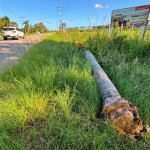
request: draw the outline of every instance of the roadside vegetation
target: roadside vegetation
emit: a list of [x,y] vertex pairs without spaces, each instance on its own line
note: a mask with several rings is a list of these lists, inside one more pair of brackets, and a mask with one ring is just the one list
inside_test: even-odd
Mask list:
[[19,63],[10,68],[7,68],[0,76],[0,149],[6,149],[25,150],[38,149],[42,150],[49,149],[102,149],[107,150],[114,149],[120,149],[124,150],[133,149],[150,149],[150,133],[144,133],[139,138],[127,137],[117,132],[105,122],[103,117],[100,112],[102,111],[102,105],[95,81],[92,75],[89,62],[84,57],[83,50],[78,49],[77,44],[81,43],[94,54],[96,58],[117,88],[122,97],[133,103],[138,109],[141,118],[145,124],[150,124],[150,99],[149,92],[150,88],[149,81],[150,71],[149,67],[150,61],[149,57],[150,55],[149,49],[150,49],[149,35],[148,33],[145,41],[135,32],[130,40],[130,34],[124,31],[122,36],[119,36],[119,30],[114,30],[112,36],[108,35],[108,31],[96,32],[97,31],[90,32],[86,31],[82,32],[75,30],[73,31],[57,32],[47,37],[41,42],[32,46],[29,51],[25,52],[19,60]]

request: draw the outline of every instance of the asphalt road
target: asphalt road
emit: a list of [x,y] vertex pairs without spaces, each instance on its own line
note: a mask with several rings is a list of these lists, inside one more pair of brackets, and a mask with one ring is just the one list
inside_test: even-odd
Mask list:
[[0,39],[0,74],[6,66],[7,67],[8,67],[15,63],[17,63],[18,55],[20,55],[20,51],[24,51],[28,50],[29,47],[33,44],[41,41],[45,36],[46,35],[51,34],[49,33],[47,34],[34,35],[26,36],[25,39],[14,40],[10,39],[6,40]]

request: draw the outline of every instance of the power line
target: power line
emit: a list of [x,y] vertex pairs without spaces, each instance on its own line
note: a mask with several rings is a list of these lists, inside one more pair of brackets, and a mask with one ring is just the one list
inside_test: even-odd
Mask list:
[[40,20],[44,19],[53,18],[58,16],[60,15],[55,15],[57,16],[48,17],[44,18],[36,19],[29,20],[29,21]]
[[[54,16],[42,18],[29,20],[29,21],[40,20],[44,19],[53,18],[58,16],[60,15],[55,15],[57,16]],[[19,13],[17,13],[12,10],[8,8],[6,8],[6,7],[1,4],[0,4],[2,8],[4,7],[4,8],[9,10],[17,14]],[[12,14],[12,13],[2,9],[0,9],[0,10],[5,11],[8,13],[13,15],[15,14]],[[19,16],[21,15],[17,16],[19,15],[15,15],[15,16],[22,18],[22,17]],[[24,18],[26,17],[23,17],[23,19]],[[59,1],[60,1],[61,0],[59,0]]]
[[63,7],[66,2],[66,0],[64,0],[64,2],[62,6]]
[[71,1],[72,0],[70,0],[68,4],[65,9],[63,15],[65,12],[65,11],[69,5]]
[[74,0],[72,4],[70,6],[66,12],[66,13],[61,14],[63,15],[66,14],[68,12],[74,3],[76,1]]
[[[64,4],[63,3],[63,0],[62,1],[60,0],[60,4]],[[59,5],[61,6],[63,5]]]
[[[57,2],[57,6],[63,6],[60,4],[64,1],[58,0]],[[58,5],[59,4],[61,5]]]
[[10,11],[14,12],[15,14],[19,15],[19,14],[10,9],[5,7],[6,6],[2,6],[0,7],[4,7],[4,8],[9,10]]
[[[8,8],[1,4],[1,1],[0,3],[1,7],[10,11],[11,11],[12,14],[12,12],[15,13],[16,16],[21,15],[20,14]],[[18,15],[16,15],[16,14],[17,14]]]
[[18,17],[20,16],[13,14],[12,13],[7,11],[3,9],[0,9],[1,10],[10,14]]

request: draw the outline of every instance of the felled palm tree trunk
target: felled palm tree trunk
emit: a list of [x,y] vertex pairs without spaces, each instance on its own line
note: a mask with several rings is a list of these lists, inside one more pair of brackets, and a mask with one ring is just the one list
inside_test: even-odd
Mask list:
[[130,102],[121,97],[121,96],[114,85],[113,84],[104,71],[100,66],[91,52],[87,50],[84,51],[85,55],[85,56],[89,61],[98,86],[100,95],[102,100],[103,100],[103,110],[102,112],[109,122],[111,122],[112,126],[116,128],[118,130],[125,134],[128,134],[138,132],[143,129],[142,122],[142,121],[139,117],[139,115],[137,111],[137,108]]

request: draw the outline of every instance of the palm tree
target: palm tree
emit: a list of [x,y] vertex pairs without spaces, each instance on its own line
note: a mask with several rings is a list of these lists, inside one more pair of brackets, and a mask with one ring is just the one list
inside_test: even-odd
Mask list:
[[35,24],[34,27],[35,32],[38,31],[39,31],[39,27],[38,24]]
[[25,32],[24,30],[25,34],[26,32],[29,27],[29,22],[28,24],[29,20],[23,22],[24,26],[24,27]]
[[66,26],[66,23],[61,23],[61,29],[64,30]]
[[89,50],[85,50],[84,53],[86,58],[89,60],[91,68],[96,80],[99,92],[100,95],[103,102],[103,110],[102,112],[106,118],[107,121],[111,124],[118,130],[125,134],[132,134],[136,132],[139,133],[140,130],[143,130],[142,121],[139,116],[136,106],[135,106],[130,102],[121,97],[121,96],[116,88],[107,75],[101,67],[93,55]]

